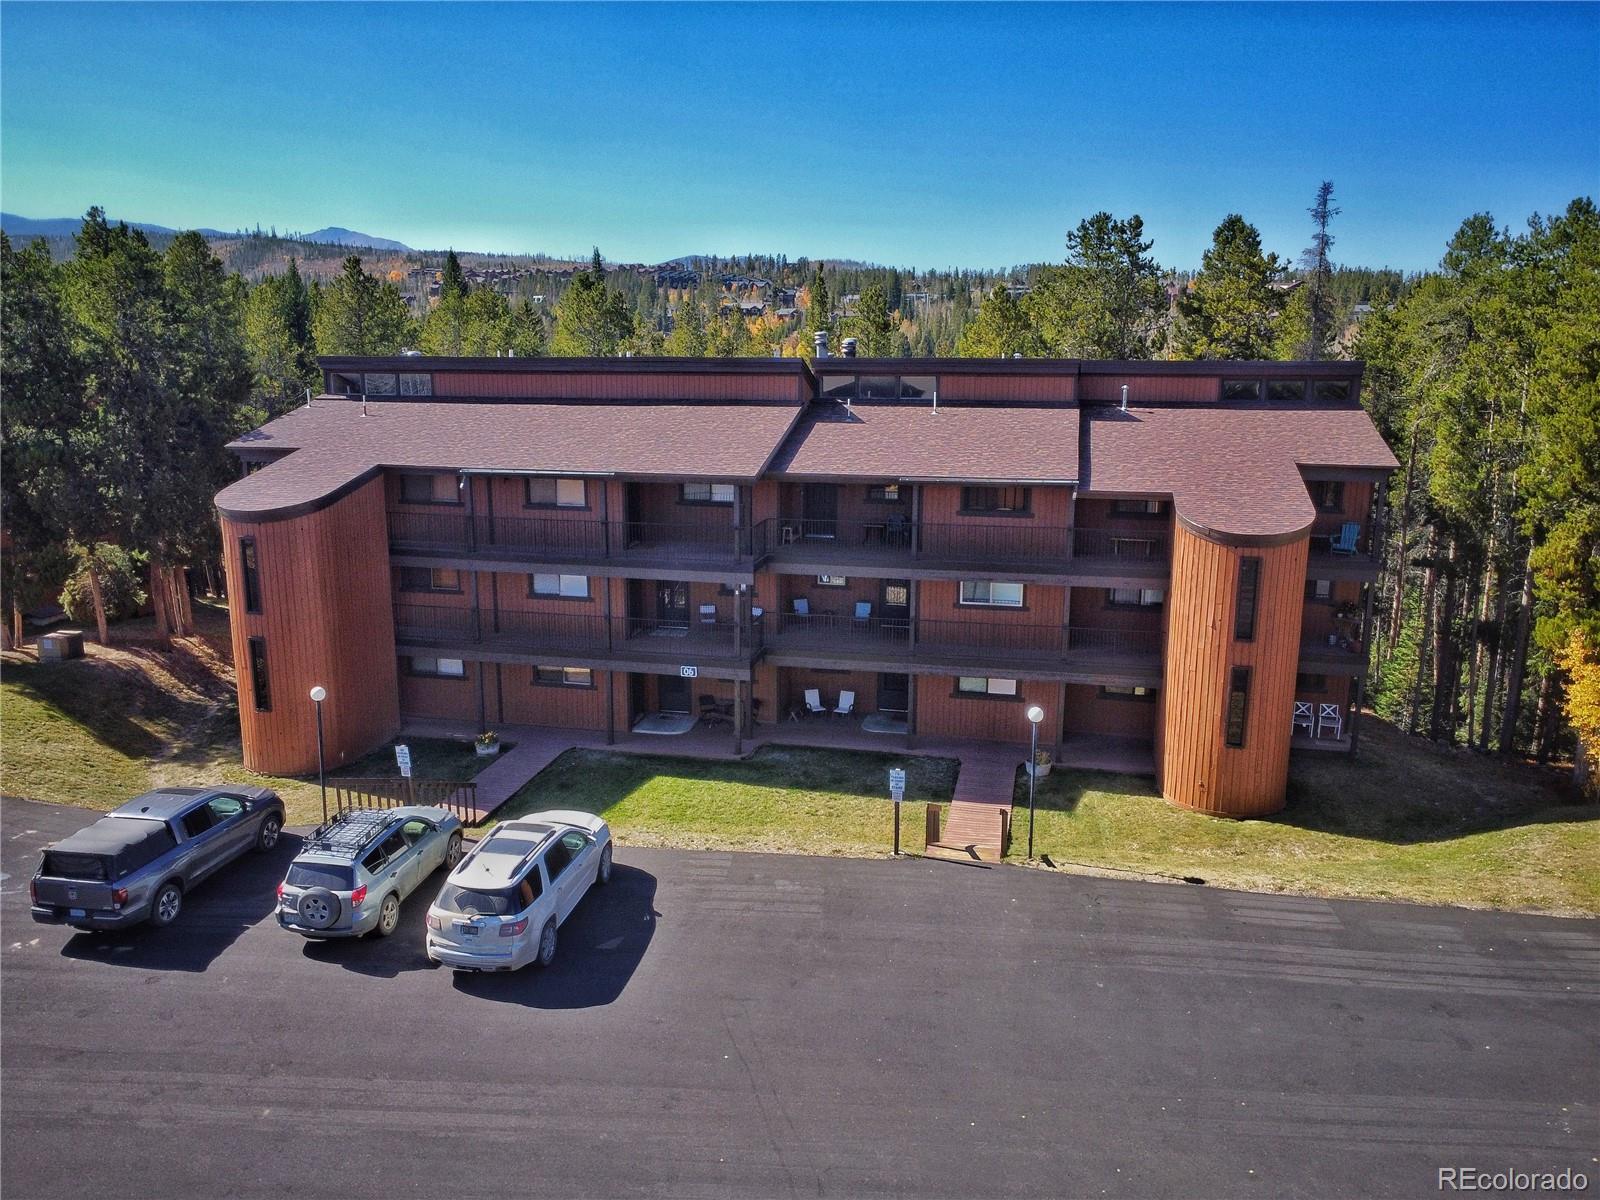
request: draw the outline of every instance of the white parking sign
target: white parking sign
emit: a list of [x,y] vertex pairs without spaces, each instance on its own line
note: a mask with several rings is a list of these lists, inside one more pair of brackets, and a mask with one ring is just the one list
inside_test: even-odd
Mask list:
[[398,743],[395,748],[397,763],[402,777],[409,779],[412,775],[412,763],[411,754],[408,746]]

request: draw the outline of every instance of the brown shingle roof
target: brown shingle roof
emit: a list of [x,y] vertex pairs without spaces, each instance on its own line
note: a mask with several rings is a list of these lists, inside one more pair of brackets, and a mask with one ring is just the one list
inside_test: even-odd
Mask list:
[[1098,493],[1171,494],[1177,515],[1196,528],[1224,535],[1268,538],[1292,534],[1311,526],[1315,513],[1299,467],[1394,469],[1398,464],[1365,411],[1359,408],[1319,409],[1251,407],[1173,406],[1169,407],[1091,410],[1087,421],[1085,490]]
[[578,474],[652,475],[748,482],[759,477],[799,414],[795,405],[706,403],[618,404],[520,403],[498,404],[384,402],[371,404],[366,416],[359,401],[324,398],[275,420],[230,444],[230,449],[250,455],[288,454],[224,489],[217,497],[217,507],[230,514],[260,515],[317,504],[380,467],[570,472]]
[[857,404],[849,412],[829,406],[814,406],[785,443],[773,465],[772,472],[792,477],[850,477],[884,479],[1019,482],[1069,482],[1077,480],[1079,412],[1076,408],[941,407]]

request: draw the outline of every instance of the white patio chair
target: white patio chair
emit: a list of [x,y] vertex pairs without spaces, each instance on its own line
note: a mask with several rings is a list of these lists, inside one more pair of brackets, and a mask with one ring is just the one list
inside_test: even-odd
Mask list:
[[717,610],[715,604],[704,604],[699,606],[700,621],[704,624],[715,624],[717,620]]
[[1313,703],[1308,701],[1294,701],[1293,706],[1292,735],[1303,727],[1307,736],[1315,736],[1314,726]]
[[848,716],[852,714],[856,694],[852,691],[841,691],[838,704],[832,709],[833,715]]
[[806,708],[809,714],[824,714],[828,711],[821,699],[819,689],[806,689],[804,694]]
[[793,610],[795,615],[800,616],[810,616],[809,600],[805,598],[795,598],[793,601]]
[[1331,726],[1333,732],[1333,736],[1336,740],[1342,736],[1343,713],[1341,705],[1334,703],[1323,703],[1318,705],[1318,720],[1316,736],[1320,739]]

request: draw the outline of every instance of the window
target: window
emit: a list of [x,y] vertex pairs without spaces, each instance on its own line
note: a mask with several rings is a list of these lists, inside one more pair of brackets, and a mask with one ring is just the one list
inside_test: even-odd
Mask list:
[[866,500],[871,503],[899,503],[904,499],[901,484],[882,484],[869,486],[866,493]]
[[1261,561],[1260,557],[1245,557],[1240,559],[1237,581],[1237,593],[1234,637],[1240,641],[1252,641],[1254,636]]
[[1015,679],[989,677],[959,677],[957,683],[957,693],[965,695],[984,695],[1002,697],[1016,697],[1018,693],[1018,685]]
[[262,605],[256,543],[254,538],[240,538],[241,571],[244,594],[245,608],[248,613],[258,614],[262,612]]
[[1296,677],[1296,692],[1303,694],[1321,693],[1327,691],[1327,676],[1319,674],[1309,674],[1299,673]]
[[369,373],[364,375],[363,389],[364,393],[370,396],[393,396],[397,394],[397,375],[390,373],[377,374]]
[[1339,512],[1343,510],[1343,481],[1324,481],[1311,481],[1308,486],[1314,504],[1321,512]]
[[586,483],[583,479],[531,477],[526,480],[526,493],[525,506],[531,507],[587,508]]
[[592,670],[587,668],[539,665],[534,668],[534,682],[538,685],[585,687],[593,687]]
[[572,851],[560,840],[551,845],[545,856],[544,861],[546,873],[551,884],[555,883],[570,864],[572,860]]
[[270,685],[264,637],[251,637],[248,641],[248,653],[250,674],[255,710],[259,712],[271,712]]
[[887,609],[893,608],[898,609],[908,608],[910,592],[909,583],[899,582],[885,582],[882,589],[882,604]]
[[1317,380],[1314,385],[1314,393],[1317,403],[1337,404],[1349,402],[1351,392],[1351,380]]
[[1332,603],[1332,581],[1325,579],[1312,579],[1307,581],[1305,592],[1305,600],[1323,603]]
[[858,383],[858,397],[864,400],[892,400],[898,398],[899,380],[895,377],[861,376]]
[[829,587],[837,587],[842,588],[848,586],[848,577],[833,575],[820,575],[816,577],[816,586]]
[[398,391],[401,396],[420,397],[429,397],[433,394],[431,373],[400,373],[398,377]]
[[1107,590],[1107,605],[1122,607],[1160,607],[1164,602],[1164,590],[1158,589],[1117,588]]
[[407,845],[414,845],[423,840],[425,836],[435,828],[429,821],[419,818],[415,818],[406,822],[401,829],[401,833],[405,838]]
[[446,593],[460,594],[462,590],[459,571],[453,569],[416,567],[399,567],[400,591],[405,592]]
[[1222,399],[1226,401],[1243,402],[1260,400],[1260,380],[1224,380],[1222,384]]
[[1157,545],[1155,539],[1131,537],[1115,536],[1109,539],[1113,557],[1127,558],[1150,559],[1156,557]]
[[407,473],[400,476],[401,500],[406,503],[423,504],[460,504],[459,486],[454,476],[443,474],[427,474]]
[[900,379],[900,396],[906,399],[927,400],[932,401],[936,399],[938,390],[938,379],[933,376],[907,376]]
[[213,812],[208,805],[203,804],[183,816],[182,823],[187,838],[195,838],[212,828],[215,823]]
[[1236,667],[1231,670],[1226,710],[1225,743],[1228,747],[1239,748],[1244,747],[1251,669],[1247,667]]
[[1101,699],[1129,699],[1151,701],[1156,700],[1158,693],[1158,688],[1142,686],[1130,686],[1109,685],[1100,687]]
[[547,574],[535,574],[530,577],[530,595],[586,599],[590,596],[589,577],[581,575]]
[[1122,516],[1158,516],[1162,514],[1164,509],[1164,503],[1159,500],[1117,499],[1112,502],[1112,514]]
[[1030,513],[1031,489],[1026,487],[964,487],[962,491],[961,510],[966,513],[1007,514],[1024,515]]
[[413,657],[408,660],[408,673],[414,676],[448,678],[465,678],[464,660],[432,657]]
[[960,586],[959,603],[965,605],[1021,608],[1024,603],[1025,590],[1023,583],[988,580],[962,580]]
[[856,397],[857,381],[856,376],[836,375],[823,375],[820,382],[821,394],[824,398],[840,401],[852,400]]
[[1277,403],[1304,403],[1306,396],[1306,380],[1268,380],[1266,389],[1268,402]]
[[206,806],[211,812],[213,825],[218,825],[239,815],[243,812],[245,807],[244,802],[241,798],[229,795],[213,797]]
[[568,850],[575,857],[587,847],[588,839],[581,833],[575,830],[571,830],[561,836],[560,841]]
[[683,483],[681,487],[680,502],[696,504],[733,504],[735,500],[736,488],[734,484],[710,483]]

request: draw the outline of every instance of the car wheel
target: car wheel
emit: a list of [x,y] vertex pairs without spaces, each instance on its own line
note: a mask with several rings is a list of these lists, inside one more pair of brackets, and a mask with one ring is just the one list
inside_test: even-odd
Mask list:
[[612,846],[608,843],[602,851],[597,874],[597,882],[602,885],[608,884],[611,880],[613,868],[613,853]]
[[301,895],[296,905],[296,910],[302,924],[314,930],[324,930],[332,926],[338,918],[340,910],[340,903],[337,896],[327,888],[310,888]]
[[182,887],[175,881],[168,881],[158,889],[153,900],[149,919],[151,924],[157,927],[165,927],[171,925],[181,911],[183,896]]
[[454,869],[459,863],[463,855],[463,840],[460,832],[451,833],[448,843],[444,863],[447,872]]
[[557,924],[553,916],[546,924],[541,933],[539,944],[537,962],[542,967],[549,967],[554,959],[557,947]]
[[380,937],[386,937],[392,934],[399,924],[400,906],[398,897],[392,892],[384,898],[381,905],[375,932]]
[[262,823],[259,830],[256,846],[257,851],[265,853],[273,849],[277,843],[282,825],[281,819],[275,814],[267,817]]

